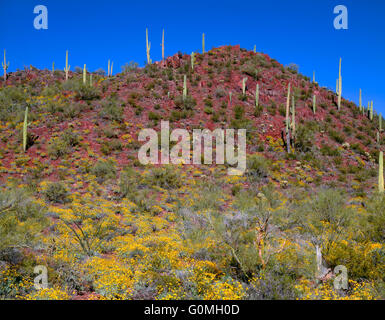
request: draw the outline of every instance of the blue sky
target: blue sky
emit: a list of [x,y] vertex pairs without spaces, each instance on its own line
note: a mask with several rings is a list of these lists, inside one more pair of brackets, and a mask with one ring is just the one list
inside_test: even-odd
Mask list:
[[[88,1],[84,0],[22,0],[16,1],[0,0],[0,50],[6,49],[11,71],[31,64],[39,68],[50,68],[54,60],[57,68],[63,69],[65,62],[65,50],[69,49],[71,70],[86,63],[89,70],[107,69],[107,59],[113,59],[115,66],[113,71],[118,72],[123,64],[133,60],[143,65],[146,58],[145,43],[145,28],[149,27],[149,36],[152,43],[151,56],[153,61],[161,59],[161,36],[163,27],[165,31],[166,57],[180,51],[188,53],[201,50],[201,33],[206,33],[206,49],[228,44],[237,45],[252,50],[255,43],[258,51],[266,53],[285,65],[293,62],[299,65],[301,73],[312,77],[313,69],[320,85],[335,89],[339,57],[342,57],[343,96],[358,103],[359,87],[363,92],[363,103],[373,99],[376,111],[385,113],[385,0],[294,0],[212,1],[208,0],[183,1],[165,0],[161,1],[99,0]],[[341,3],[349,9],[349,30],[335,30],[333,26],[334,15],[333,8]],[[48,7],[49,30],[35,30],[33,26],[34,15],[33,10],[36,5],[44,5]]]

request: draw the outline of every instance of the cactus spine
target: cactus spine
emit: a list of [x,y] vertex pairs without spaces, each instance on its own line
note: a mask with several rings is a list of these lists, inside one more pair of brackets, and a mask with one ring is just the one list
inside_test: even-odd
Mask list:
[[383,153],[384,152],[380,151],[379,158],[379,174],[378,183],[379,191],[380,193],[384,193],[384,184],[383,167]]
[[193,72],[194,70],[195,57],[195,53],[193,51],[191,54],[191,66]]
[[342,58],[340,58],[339,67],[339,72],[338,89],[338,110],[340,110],[341,106],[342,90],[342,83],[341,70]]
[[202,52],[204,55],[205,51],[205,35],[203,32],[202,37]]
[[184,75],[184,79],[183,90],[183,100],[186,100],[187,94],[187,85],[186,81],[187,83],[186,75]]
[[27,135],[28,119],[28,107],[27,105],[25,112],[23,128],[23,151],[26,152],[27,148]]
[[4,50],[4,62],[3,60],[2,65],[4,72],[4,81],[6,81],[7,77],[7,70],[9,67],[9,63],[10,65],[9,61],[7,64],[6,57],[6,50]]
[[255,101],[255,106],[258,107],[259,105],[259,85],[258,82],[256,86]]
[[244,79],[243,77],[242,84],[242,91],[244,97],[246,92],[246,87],[247,77],[245,77]]
[[315,115],[316,111],[316,95],[313,95],[313,112]]
[[165,59],[165,52],[164,37],[164,30],[163,28],[162,37],[162,61],[166,60]]
[[87,79],[87,73],[86,64],[84,64],[83,73],[83,83],[85,86]]
[[70,65],[68,65],[68,49],[66,52],[66,66],[64,70],[65,71],[66,81],[68,81],[68,76],[70,68]]
[[146,27],[146,48],[147,60],[147,64],[151,64],[152,62],[150,56],[151,44],[152,43],[148,41],[148,30]]

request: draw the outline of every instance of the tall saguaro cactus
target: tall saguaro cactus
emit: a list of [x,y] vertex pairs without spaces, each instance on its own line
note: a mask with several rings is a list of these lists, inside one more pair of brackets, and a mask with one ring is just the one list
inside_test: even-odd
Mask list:
[[52,65],[52,75],[55,71],[55,62],[53,62]]
[[161,47],[162,45],[162,61],[166,60],[165,59],[165,49],[164,34],[164,30],[163,28],[162,37],[162,42]]
[[316,83],[315,78],[315,71],[313,71],[313,83]]
[[379,132],[382,132],[382,113],[380,113],[379,116]]
[[359,93],[359,109],[361,113],[362,110],[362,91],[360,88]]
[[202,52],[204,55],[205,51],[205,35],[203,32],[202,37]]
[[87,79],[87,73],[86,64],[84,64],[83,73],[83,83],[85,86]]
[[184,79],[183,90],[183,100],[186,100],[187,96],[187,81],[186,77],[187,79],[186,75],[184,75]]
[[290,114],[290,93],[291,85],[289,82],[288,89],[287,99],[286,108],[286,129],[285,127],[286,134],[286,138],[287,152],[290,153],[290,122],[289,118]]
[[4,50],[4,62],[3,60],[2,65],[4,72],[4,81],[6,81],[7,77],[7,70],[9,67],[9,63],[10,65],[9,61],[7,64],[6,57],[6,50]]
[[111,77],[113,73],[113,67],[114,63],[109,60],[108,61],[108,77]]
[[66,67],[64,68],[66,79],[67,82],[68,80],[68,76],[70,68],[70,65],[68,65],[68,49],[66,52]]
[[341,107],[342,91],[342,81],[341,70],[342,58],[340,58],[339,67],[339,72],[338,89],[338,109],[339,111]]
[[194,70],[195,57],[195,53],[193,51],[191,54],[191,68],[193,72]]
[[244,97],[246,92],[246,87],[247,77],[245,77],[244,79],[243,77],[242,84],[242,91]]
[[25,112],[23,128],[23,151],[26,152],[27,148],[27,135],[28,119],[28,107],[27,105]]
[[378,182],[378,186],[379,190],[377,190],[381,193],[384,193],[384,183],[383,166],[383,151],[380,151],[379,158],[379,169]]
[[292,138],[295,139],[296,128],[295,111],[295,99],[293,94],[292,96],[292,119],[291,126],[292,134]]
[[147,64],[151,64],[150,52],[151,48],[151,42],[148,41],[148,30],[146,27],[146,50],[147,60]]
[[313,114],[317,113],[316,112],[316,96],[314,93],[313,98]]
[[257,82],[256,88],[255,99],[255,103],[256,109],[259,105],[259,84]]
[[373,121],[373,111],[374,113],[373,106],[373,101],[371,101],[370,112],[370,120]]

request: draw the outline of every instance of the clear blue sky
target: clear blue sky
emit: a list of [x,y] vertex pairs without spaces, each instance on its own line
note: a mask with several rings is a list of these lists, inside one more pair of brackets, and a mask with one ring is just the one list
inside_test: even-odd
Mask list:
[[[64,69],[66,48],[70,51],[70,64],[72,69],[85,63],[91,71],[100,68],[107,69],[107,59],[113,59],[115,66],[113,71],[118,72],[123,64],[133,60],[143,65],[146,58],[145,45],[145,28],[149,27],[149,36],[152,43],[151,55],[154,62],[161,58],[161,32],[165,29],[166,56],[182,51],[188,53],[201,50],[201,33],[206,33],[206,49],[227,44],[238,45],[251,50],[257,44],[257,50],[268,54],[285,65],[292,62],[300,65],[300,72],[312,77],[313,69],[320,85],[335,89],[339,57],[343,57],[343,96],[358,102],[359,87],[363,89],[363,101],[374,100],[375,109],[385,113],[385,0],[288,0],[200,1],[151,1],[111,0],[107,1],[67,0],[0,0],[0,50],[6,48],[11,71],[31,64],[39,68],[50,68],[53,60],[57,68]],[[349,13],[349,30],[335,30],[333,26],[333,8],[338,4],[346,5]],[[33,8],[40,4],[48,7],[49,30],[35,30],[33,26]]]

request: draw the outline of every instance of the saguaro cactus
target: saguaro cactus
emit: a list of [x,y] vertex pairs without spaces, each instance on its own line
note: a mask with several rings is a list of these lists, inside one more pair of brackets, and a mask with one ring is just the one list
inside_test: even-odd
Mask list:
[[231,106],[232,102],[232,93],[230,90],[229,95],[229,106]]
[[191,54],[191,68],[193,72],[194,70],[195,57],[195,53],[193,51]]
[[162,37],[162,45],[161,43],[162,47],[162,61],[166,60],[165,59],[165,50],[164,35],[164,30],[163,28]]
[[4,50],[4,62],[3,60],[2,65],[4,72],[4,81],[6,81],[7,77],[7,70],[9,67],[9,63],[10,65],[9,61],[7,64],[6,57],[6,50]]
[[295,115],[295,99],[293,94],[292,96],[292,119],[291,126],[292,134],[292,138],[295,139],[296,128]]
[[28,105],[25,110],[24,122],[23,127],[23,151],[26,152],[27,148],[27,135],[28,119]]
[[286,138],[287,152],[290,153],[290,122],[289,117],[290,109],[289,111],[290,105],[290,90],[291,86],[289,82],[288,89],[287,99],[286,110]]
[[147,60],[147,64],[151,64],[152,62],[150,56],[151,42],[148,41],[148,30],[146,27],[146,50]]
[[111,77],[113,73],[113,67],[114,63],[109,60],[108,61],[108,77]]
[[244,97],[246,92],[246,87],[247,77],[245,77],[244,79],[243,77],[242,84],[242,91]]
[[256,45],[254,45],[254,53],[256,53]]
[[255,101],[255,106],[258,107],[259,105],[259,85],[258,82],[256,86]]
[[87,79],[87,73],[86,64],[84,64],[83,73],[83,83],[85,86]]
[[378,184],[379,192],[382,193],[384,193],[384,184],[383,167],[383,153],[384,152],[380,151],[379,158],[379,167]]
[[379,131],[382,132],[382,113],[380,113],[379,116]]
[[184,75],[184,79],[183,90],[183,100],[186,100],[187,94],[187,79],[186,75]]
[[66,82],[68,80],[68,76],[70,68],[70,65],[68,65],[68,49],[66,52],[66,67],[64,69],[66,78]]
[[52,65],[52,73],[54,73],[55,69],[55,62],[53,62]]
[[373,101],[371,101],[370,112],[370,120],[373,121]]
[[361,113],[362,110],[362,91],[360,88],[359,95],[359,109]]
[[341,70],[342,58],[340,58],[339,67],[339,72],[338,89],[338,109],[339,111],[341,107],[342,91],[342,81]]
[[205,35],[203,32],[202,37],[202,52],[204,55],[205,51]]
[[313,95],[313,112],[315,115],[316,111],[316,95]]
[[315,71],[313,71],[313,83],[316,83],[315,78]]

